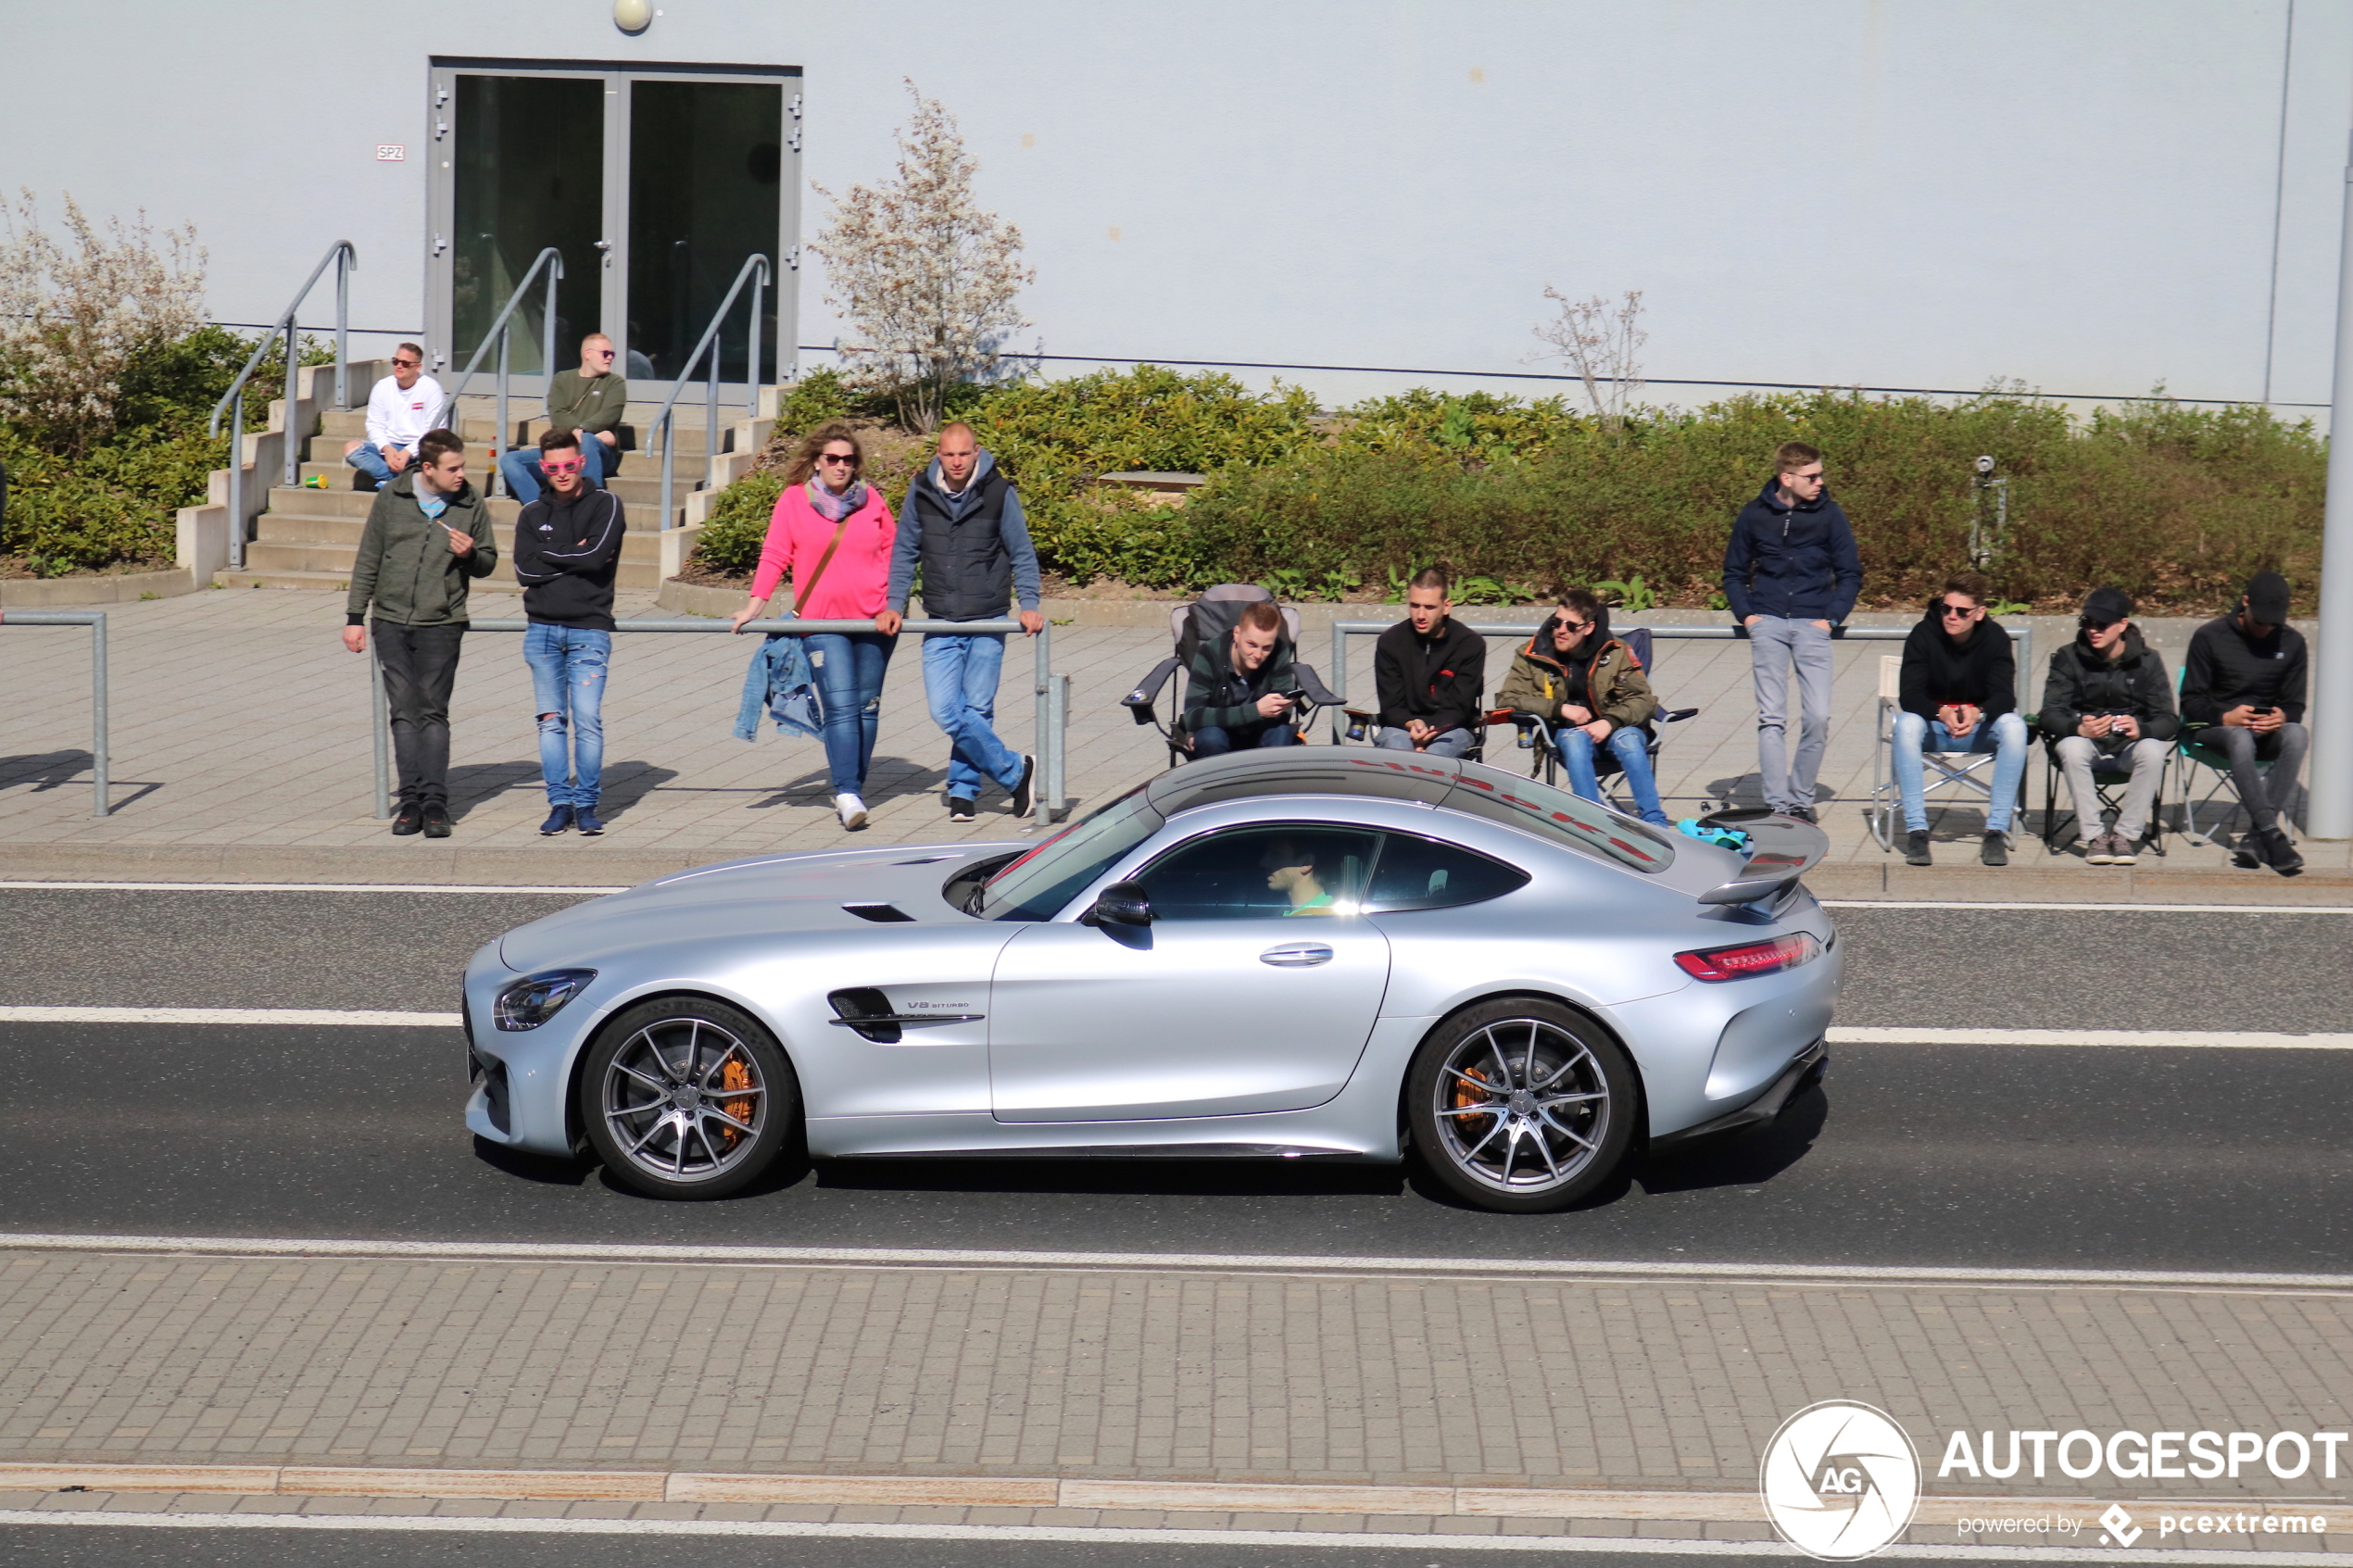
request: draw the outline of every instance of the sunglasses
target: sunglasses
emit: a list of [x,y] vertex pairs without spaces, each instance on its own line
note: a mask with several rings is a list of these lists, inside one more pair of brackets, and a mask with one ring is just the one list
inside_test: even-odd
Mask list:
[[420,366],[422,361],[413,358],[396,358],[391,362],[396,368],[412,368]]
[[593,351],[591,358],[609,359],[616,358],[615,352],[610,349],[601,351]]
[[542,460],[541,466],[544,471],[552,474],[580,471],[584,466],[582,460],[576,458],[569,461]]
[[2112,626],[2122,624],[2129,617],[2112,621],[2103,621],[2089,617],[2079,617],[2079,628],[2089,631],[2103,630]]
[[1556,633],[1571,633],[1579,635],[1592,632],[1594,623],[1591,622],[1580,623],[1565,621],[1556,621]]
[[1976,607],[1957,608],[1946,604],[1939,607],[1941,615],[1946,619],[1965,619],[1976,613]]
[[832,465],[855,465],[859,458],[854,455],[838,455],[824,453],[818,456],[816,460],[821,463]]

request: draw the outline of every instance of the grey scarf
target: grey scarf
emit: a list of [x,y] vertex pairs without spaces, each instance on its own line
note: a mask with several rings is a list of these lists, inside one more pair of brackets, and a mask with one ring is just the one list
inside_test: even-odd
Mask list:
[[868,491],[863,480],[854,480],[839,495],[831,491],[813,475],[806,483],[805,489],[811,505],[824,520],[837,523],[859,509],[866,501]]

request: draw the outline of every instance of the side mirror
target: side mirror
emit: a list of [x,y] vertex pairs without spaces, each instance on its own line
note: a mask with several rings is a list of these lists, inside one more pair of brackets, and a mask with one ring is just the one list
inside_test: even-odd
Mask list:
[[1110,924],[1145,926],[1151,924],[1154,918],[1148,894],[1141,884],[1132,882],[1121,882],[1109,884],[1082,918],[1083,923],[1099,926]]

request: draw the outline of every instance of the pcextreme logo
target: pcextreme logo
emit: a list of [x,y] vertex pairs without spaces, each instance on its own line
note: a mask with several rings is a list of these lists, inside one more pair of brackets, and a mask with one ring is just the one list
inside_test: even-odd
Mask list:
[[1809,1406],[1789,1418],[1768,1443],[1760,1472],[1760,1489],[1766,1512],[1781,1537],[1801,1552],[1822,1561],[1849,1562],[1871,1556],[1897,1539],[1912,1522],[1920,1494],[1920,1462],[1905,1429],[1883,1412],[1865,1404],[1833,1400]]

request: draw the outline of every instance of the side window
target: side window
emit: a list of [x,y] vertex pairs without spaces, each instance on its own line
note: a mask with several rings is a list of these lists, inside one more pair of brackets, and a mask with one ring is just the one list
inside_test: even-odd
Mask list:
[[1234,829],[1214,834],[1176,848],[1133,878],[1146,888],[1156,921],[1310,918],[1353,915],[1359,912],[1378,835],[1367,831],[1312,825]]
[[1515,891],[1530,880],[1525,872],[1458,847],[1424,838],[1390,834],[1386,836],[1364,906],[1369,911],[1395,911],[1447,908],[1480,902]]

